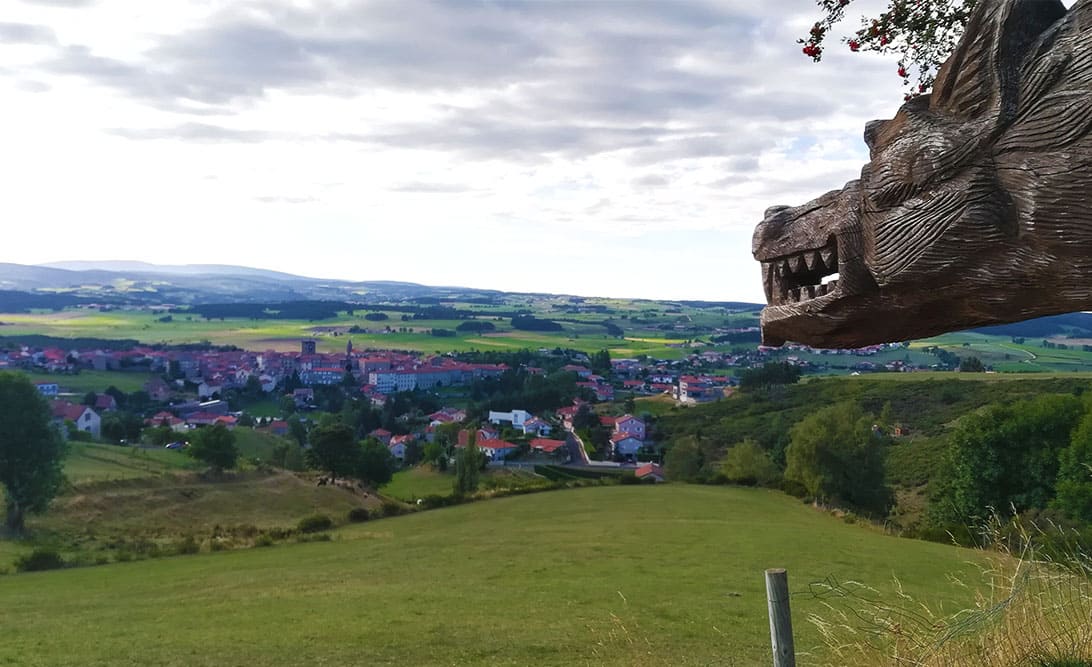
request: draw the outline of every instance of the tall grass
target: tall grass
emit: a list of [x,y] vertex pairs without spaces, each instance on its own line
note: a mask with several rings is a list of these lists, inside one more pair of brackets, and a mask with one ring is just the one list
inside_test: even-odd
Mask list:
[[[947,615],[902,593],[896,580],[897,596],[887,599],[863,583],[828,581],[813,585],[812,592],[822,601],[825,612],[810,615],[808,619],[818,629],[829,652],[825,664],[844,666],[997,667],[1092,667],[1092,558],[1056,526],[1028,529],[1017,520],[993,519],[981,531],[985,542],[994,549],[982,569],[980,582],[951,579],[951,585],[976,588],[976,605]],[[1071,548],[1059,550],[1057,544],[1068,544]]]

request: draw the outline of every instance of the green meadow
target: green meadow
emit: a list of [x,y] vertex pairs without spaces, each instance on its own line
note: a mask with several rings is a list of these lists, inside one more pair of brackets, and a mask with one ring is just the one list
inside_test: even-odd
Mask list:
[[144,384],[150,379],[158,376],[146,373],[132,372],[83,370],[77,374],[26,373],[32,382],[50,382],[58,384],[62,393],[70,393],[83,395],[89,392],[102,393],[112,385],[122,392],[130,393],[143,389]]
[[860,581],[876,587],[879,595],[895,596],[895,576],[903,592],[952,612],[972,603],[973,589],[952,583],[950,576],[971,584],[978,580],[978,553],[941,545],[895,538],[823,514],[784,495],[768,491],[673,484],[659,487],[597,487],[498,499],[347,526],[334,532],[332,542],[298,544],[0,577],[1,664],[24,665],[574,665],[754,665],[769,662],[763,569],[776,566],[789,568],[799,654],[822,657],[817,634],[805,618],[826,609],[808,585],[829,578]]
[[71,484],[77,485],[93,482],[114,481],[158,476],[177,471],[196,469],[195,462],[179,450],[147,449],[75,442],[70,442],[64,462],[64,474]]
[[[363,319],[363,312],[317,321],[232,318],[205,320],[195,315],[174,315],[171,322],[159,322],[158,314],[142,310],[120,310],[105,312],[83,309],[70,309],[58,312],[0,314],[0,335],[9,336],[37,334],[65,338],[87,337],[113,339],[133,339],[145,343],[177,344],[206,342],[255,350],[275,349],[281,351],[298,350],[301,338],[316,338],[320,350],[334,352],[342,350],[350,338],[356,348],[400,349],[423,352],[486,350],[509,350],[563,347],[589,352],[609,348],[616,357],[648,354],[663,358],[681,358],[686,350],[669,346],[682,343],[684,338],[664,337],[661,331],[640,330],[637,334],[620,338],[606,335],[600,323],[608,316],[599,315],[594,319],[584,316],[567,318],[579,321],[562,323],[562,332],[534,332],[513,330],[507,320],[493,321],[498,331],[484,334],[461,334],[452,338],[435,337],[429,333],[434,328],[455,330],[461,320],[421,320],[401,321],[397,313],[391,313],[388,321],[373,322]],[[353,325],[368,333],[347,333]]]

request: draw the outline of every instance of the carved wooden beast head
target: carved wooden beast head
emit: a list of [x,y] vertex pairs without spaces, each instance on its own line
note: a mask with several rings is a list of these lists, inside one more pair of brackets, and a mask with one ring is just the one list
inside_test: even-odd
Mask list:
[[775,346],[791,340],[819,347],[850,347],[930,336],[943,332],[1092,308],[1092,0],[1079,0],[1068,12],[1058,0],[980,0],[958,47],[939,72],[932,94],[908,101],[891,120],[869,122],[864,133],[871,157],[858,180],[799,207],[771,207],[753,235],[753,255],[760,261],[768,305],[762,313],[763,342]]

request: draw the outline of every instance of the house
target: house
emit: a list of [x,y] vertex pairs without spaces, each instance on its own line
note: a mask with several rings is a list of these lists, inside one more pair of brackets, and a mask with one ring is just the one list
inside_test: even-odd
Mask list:
[[165,402],[170,398],[171,392],[169,385],[162,378],[154,378],[144,383],[143,388],[148,394],[152,401],[159,402]]
[[190,414],[186,418],[186,423],[193,427],[206,426],[210,426],[216,423],[223,415],[215,414],[207,412],[198,412]]
[[564,440],[540,438],[535,438],[530,441],[530,448],[532,452],[537,452],[548,455],[563,456],[569,454]]
[[643,441],[646,437],[646,426],[643,420],[628,414],[614,419],[614,427],[615,433],[623,433],[630,434],[639,440]]
[[145,425],[153,427],[160,427],[165,426],[175,431],[180,432],[188,430],[185,420],[181,419],[169,412],[165,411],[160,411],[150,418],[145,420]]
[[[484,427],[477,430],[475,437],[475,442],[479,444],[483,442],[495,440],[499,439],[499,433],[495,430]],[[468,445],[470,438],[470,430],[464,429],[459,431],[455,447],[462,448]]]
[[101,437],[101,417],[93,410],[87,406],[73,404],[66,401],[54,401],[51,406],[54,425],[58,427],[63,437],[67,437],[68,432],[64,425],[71,420],[77,430],[87,432],[97,439]]
[[552,428],[548,423],[543,420],[536,417],[532,417],[525,421],[522,428],[522,432],[526,435],[548,436],[551,432]]
[[510,423],[514,429],[522,429],[525,422],[533,417],[531,414],[523,410],[513,410],[509,412],[489,411],[488,420],[490,424],[498,425],[504,422]]
[[95,402],[94,409],[100,412],[105,412],[116,411],[118,406],[115,397],[110,394],[97,394]]
[[392,433],[386,429],[378,428],[367,434],[372,438],[376,439],[383,444],[389,446],[392,441]]
[[576,373],[581,378],[587,379],[592,375],[592,371],[584,366],[570,364],[562,367],[560,371]]
[[567,407],[558,409],[554,412],[562,421],[564,428],[571,430],[573,419],[579,410],[579,406],[577,405]]
[[293,391],[292,396],[293,399],[297,408],[300,408],[312,405],[314,402],[314,391],[310,388],[301,388]]
[[665,477],[661,465],[654,463],[647,463],[638,467],[635,472],[635,476],[642,481],[652,481],[656,483],[660,483],[665,481]]
[[219,416],[214,420],[213,425],[221,425],[225,427],[229,430],[233,430],[236,426],[238,421],[236,417],[228,415],[226,416]]
[[575,386],[588,390],[593,393],[598,401],[610,401],[614,399],[614,391],[613,386],[606,384],[602,384],[595,382],[589,381],[587,382],[577,382]]
[[59,384],[52,382],[36,382],[35,385],[40,394],[48,398],[53,398],[59,396]]
[[389,438],[388,448],[392,456],[400,461],[404,461],[407,448],[415,439],[413,435],[400,435]]
[[627,433],[616,433],[611,436],[611,443],[614,455],[620,457],[631,459],[635,459],[639,451],[643,447],[644,442],[631,434]]
[[203,399],[222,396],[224,388],[222,384],[205,381],[198,385],[198,397]]
[[501,440],[491,439],[477,442],[478,448],[485,454],[490,461],[498,461],[503,460],[518,449],[517,445]]
[[462,409],[449,407],[445,407],[440,410],[428,416],[430,421],[444,423],[461,422],[466,419],[466,411]]
[[287,436],[289,433],[289,429],[288,422],[284,420],[274,420],[268,427],[271,434],[279,436]]

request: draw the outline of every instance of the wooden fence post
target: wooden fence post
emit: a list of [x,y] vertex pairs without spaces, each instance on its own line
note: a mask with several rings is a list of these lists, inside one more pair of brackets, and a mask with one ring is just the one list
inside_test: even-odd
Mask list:
[[765,577],[774,667],[795,667],[795,656],[792,627],[787,574],[786,570],[782,568],[765,570]]

